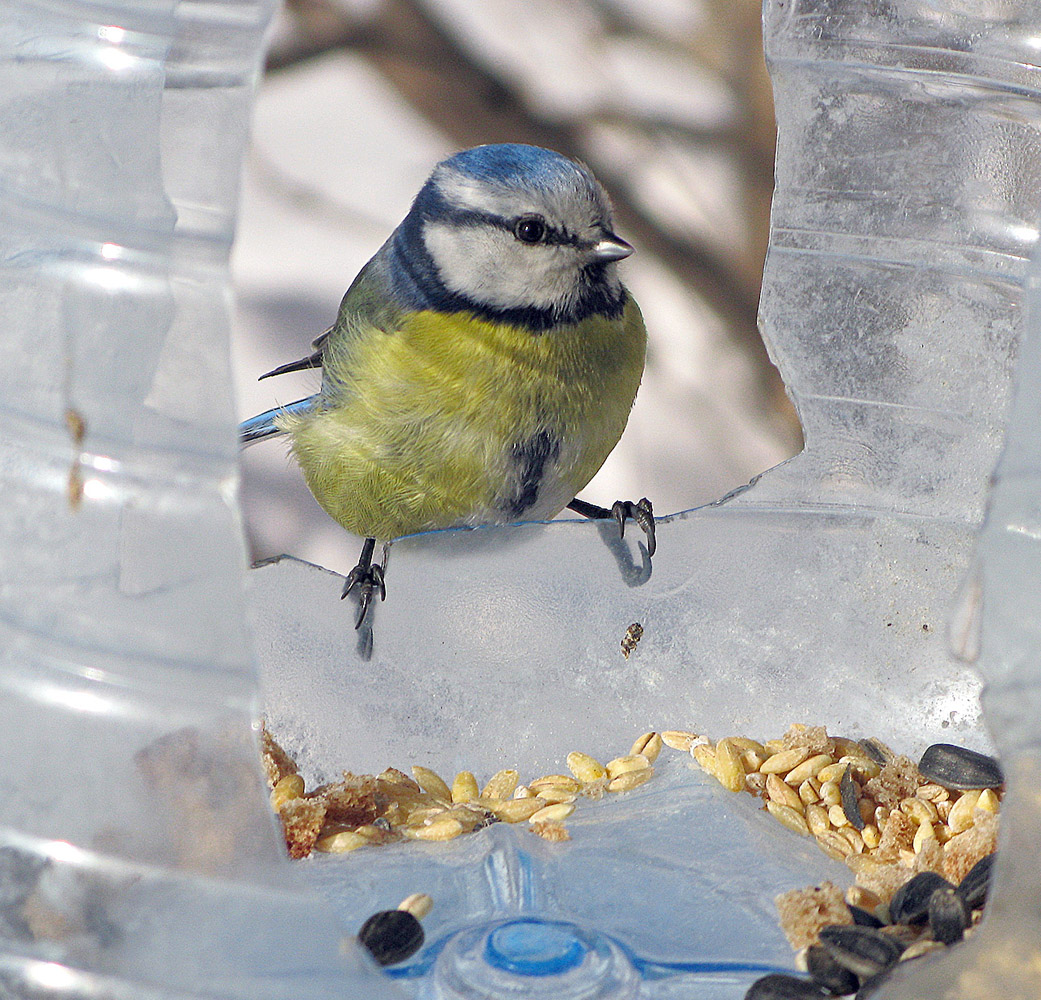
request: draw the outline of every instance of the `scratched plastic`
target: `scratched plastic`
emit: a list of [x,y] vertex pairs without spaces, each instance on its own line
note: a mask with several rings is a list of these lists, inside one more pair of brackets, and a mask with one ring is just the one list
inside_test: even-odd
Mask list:
[[237,199],[238,172],[269,2],[7,0],[0,8],[0,431],[0,903],[0,992],[10,997],[382,997],[391,989],[352,942],[324,903],[303,885],[282,854],[257,765],[255,672],[241,598],[243,550],[234,502],[235,448],[228,359],[228,257]]

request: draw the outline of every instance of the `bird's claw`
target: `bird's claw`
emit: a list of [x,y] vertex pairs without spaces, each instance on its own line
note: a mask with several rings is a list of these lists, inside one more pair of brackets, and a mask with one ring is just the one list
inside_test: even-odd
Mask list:
[[341,595],[341,599],[346,598],[357,586],[359,595],[359,612],[354,629],[359,630],[365,620],[371,603],[374,592],[378,590],[382,602],[386,597],[386,590],[383,566],[378,563],[367,565],[360,563],[353,568],[347,577]]
[[619,527],[620,538],[624,538],[625,519],[630,518],[643,530],[647,540],[648,557],[653,556],[656,548],[655,531],[655,525],[651,501],[645,497],[634,503],[630,501],[617,501],[612,505],[611,512]]

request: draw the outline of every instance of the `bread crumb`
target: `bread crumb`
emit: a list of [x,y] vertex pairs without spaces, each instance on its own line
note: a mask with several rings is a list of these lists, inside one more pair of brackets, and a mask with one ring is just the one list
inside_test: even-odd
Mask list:
[[342,825],[348,828],[370,824],[384,812],[388,803],[387,797],[380,791],[377,779],[369,775],[357,776],[345,771],[343,781],[320,786],[307,796],[321,800],[326,808],[326,821]]
[[841,889],[829,880],[818,886],[788,891],[777,896],[775,901],[779,914],[779,922],[792,948],[798,950],[816,942],[821,928],[828,925],[852,923],[852,917]]
[[569,841],[571,838],[567,829],[562,822],[551,820],[539,821],[531,824],[531,830],[539,836],[548,841],[555,842]]
[[865,785],[865,790],[877,804],[896,810],[901,800],[914,796],[919,786],[926,783],[926,779],[919,772],[917,766],[910,758],[901,755],[883,766],[878,776],[867,781]]
[[889,815],[882,829],[877,854],[879,858],[895,861],[899,858],[901,850],[911,850],[915,831],[915,824],[907,815],[898,809],[894,809]]
[[326,813],[325,804],[320,799],[310,798],[296,798],[288,801],[281,807],[279,814],[283,827],[287,847],[290,857],[297,859],[309,856],[324,824]]
[[803,724],[796,723],[791,725],[782,738],[782,742],[785,748],[808,747],[812,755],[824,753],[832,753],[835,749],[834,742],[828,737],[825,726],[807,726]]
[[275,784],[285,776],[298,773],[298,769],[296,764],[268,732],[265,724],[261,722],[261,741],[262,761],[269,788],[273,788]]
[[967,830],[954,836],[943,846],[943,859],[941,873],[954,884],[958,884],[977,862],[997,850],[998,815],[977,808],[974,815],[974,825]]

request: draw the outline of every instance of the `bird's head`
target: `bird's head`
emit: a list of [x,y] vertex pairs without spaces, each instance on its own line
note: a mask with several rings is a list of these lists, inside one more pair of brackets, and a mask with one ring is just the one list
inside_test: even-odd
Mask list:
[[613,264],[632,253],[632,247],[613,233],[611,208],[605,193],[588,168],[555,152],[521,144],[484,145],[458,154],[439,164],[417,196],[401,231],[409,257],[422,259],[425,280],[439,284],[442,297],[458,308],[469,308],[490,317],[524,323],[536,329],[546,329],[560,322],[575,322],[593,313],[620,314],[624,294]]

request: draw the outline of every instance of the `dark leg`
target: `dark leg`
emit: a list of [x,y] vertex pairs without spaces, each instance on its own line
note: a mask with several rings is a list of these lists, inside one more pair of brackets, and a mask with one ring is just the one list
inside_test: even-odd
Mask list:
[[345,599],[357,585],[359,589],[360,601],[360,610],[355,626],[356,630],[360,628],[366,617],[374,591],[378,589],[381,600],[385,600],[386,592],[383,566],[378,563],[373,564],[372,560],[376,539],[371,537],[365,539],[358,563],[348,575],[340,598]]
[[624,537],[625,519],[630,518],[636,522],[646,535],[648,556],[653,556],[656,547],[655,536],[655,526],[651,502],[646,497],[635,503],[628,501],[616,501],[609,510],[576,498],[566,505],[569,509],[589,519],[614,519],[618,524],[620,531],[620,537]]

